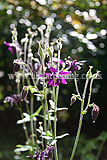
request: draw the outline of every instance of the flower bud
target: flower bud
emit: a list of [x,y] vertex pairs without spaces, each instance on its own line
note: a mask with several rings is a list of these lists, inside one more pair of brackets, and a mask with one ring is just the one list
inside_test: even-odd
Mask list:
[[76,97],[74,95],[71,97],[70,106],[76,101]]
[[86,76],[87,79],[90,79],[92,76],[92,72],[91,71],[93,67],[94,66],[89,66],[90,68],[87,73]]
[[99,112],[99,107],[97,105],[93,104],[93,108],[91,114],[93,122],[95,122],[98,116]]
[[20,68],[20,64],[18,63],[23,62],[21,59],[15,59],[13,63],[14,63],[13,68],[13,72],[17,72]]
[[28,86],[24,86],[21,93],[21,100],[23,101],[27,95],[28,93]]
[[14,62],[13,68],[13,72],[17,72],[20,68],[20,65],[15,63]]

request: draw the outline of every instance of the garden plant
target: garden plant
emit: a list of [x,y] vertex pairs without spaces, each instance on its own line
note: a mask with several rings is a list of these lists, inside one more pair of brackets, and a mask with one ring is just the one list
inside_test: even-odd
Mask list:
[[[84,89],[78,87],[79,72],[84,66],[87,60],[79,60],[81,61],[74,60],[69,56],[62,60],[61,57],[61,50],[63,46],[63,42],[61,38],[57,39],[53,42],[50,42],[50,37],[52,25],[48,24],[45,31],[40,27],[34,33],[29,27],[26,34],[24,38],[19,41],[17,29],[15,27],[12,31],[12,42],[4,42],[11,54],[16,54],[16,58],[13,62],[13,75],[14,75],[17,87],[16,93],[12,95],[5,97],[4,102],[6,103],[10,103],[10,107],[14,107],[19,110],[21,119],[17,121],[17,125],[22,124],[25,135],[26,140],[24,145],[21,144],[16,146],[15,152],[19,157],[20,159],[45,160],[45,159],[52,160],[59,160],[57,144],[58,140],[64,138],[65,136],[69,136],[69,133],[65,133],[62,135],[57,135],[57,131],[58,127],[57,124],[58,120],[58,112],[69,110],[65,107],[59,108],[58,103],[59,92],[60,88],[60,84],[67,85],[67,81],[73,82],[74,81],[76,93],[72,92],[71,98],[69,101],[71,107],[76,101],[80,101],[81,106],[79,123],[77,133],[75,140],[73,150],[71,147],[71,155],[68,159],[73,160],[77,147],[80,135],[83,119],[87,115],[88,109],[92,109],[91,114],[93,123],[95,122],[98,116],[99,108],[91,99],[92,88],[93,82],[99,76],[100,72],[98,71],[95,73],[92,72],[93,66],[89,66],[89,70],[87,72],[84,77],[85,81]],[[37,32],[39,32],[42,38],[38,41],[36,40],[37,36]],[[38,43],[38,50],[35,50],[33,43]],[[88,98],[86,98],[86,94],[88,94]],[[12,75],[9,75],[10,80]],[[55,48],[57,50],[56,54]]]

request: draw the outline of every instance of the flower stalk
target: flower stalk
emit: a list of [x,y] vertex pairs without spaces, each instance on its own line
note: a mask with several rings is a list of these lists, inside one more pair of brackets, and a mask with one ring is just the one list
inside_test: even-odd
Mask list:
[[71,160],[73,160],[74,155],[76,150],[79,138],[82,125],[83,118],[83,114],[84,102],[87,88],[89,80],[87,77],[84,89],[83,96],[81,104],[81,109],[80,116],[78,129],[75,141],[74,145],[70,159]]

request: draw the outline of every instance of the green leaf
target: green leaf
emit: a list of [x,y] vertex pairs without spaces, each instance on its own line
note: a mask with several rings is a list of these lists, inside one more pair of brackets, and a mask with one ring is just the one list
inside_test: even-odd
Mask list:
[[23,113],[24,117],[23,119],[17,121],[17,124],[20,124],[25,123],[30,121],[30,115],[26,113]]
[[68,108],[57,108],[57,111],[68,110]]
[[87,113],[88,112],[84,110],[82,113],[83,115]]
[[58,140],[53,140],[50,144],[50,146],[55,144],[57,141]]
[[22,152],[30,150],[32,150],[32,146],[26,145],[16,145],[16,147],[19,147],[14,150],[16,152]]
[[48,48],[49,56],[52,57],[52,53],[49,47]]
[[47,140],[49,140],[54,139],[50,136],[43,136],[41,137]]
[[37,92],[37,91],[35,87],[30,85],[28,88],[30,90],[32,94],[36,92]]
[[57,136],[56,139],[60,139],[64,137],[70,135],[67,133],[64,134],[60,136]]
[[49,102],[51,106],[52,109],[56,108],[55,107],[55,103],[51,100],[49,100]]
[[38,110],[33,114],[30,116],[32,118],[38,115],[42,109],[43,107],[44,106],[40,106]]

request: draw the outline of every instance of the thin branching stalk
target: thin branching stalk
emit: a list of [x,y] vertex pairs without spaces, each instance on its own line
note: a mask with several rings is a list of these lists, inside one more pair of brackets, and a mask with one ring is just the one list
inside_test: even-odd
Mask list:
[[[27,102],[25,102],[26,108],[27,113],[30,114],[29,106]],[[22,76],[22,83],[24,87],[25,85],[24,76],[23,78]],[[31,82],[28,82],[29,80],[27,81],[28,83],[29,84]]]
[[74,80],[76,91],[80,98],[81,98],[78,86],[76,77],[74,77]]
[[[54,138],[54,135],[53,134],[51,122],[48,109],[47,99],[46,88],[44,88],[44,97],[46,110],[47,111],[48,121],[51,133],[53,138]],[[45,116],[44,118],[46,118]]]
[[[31,137],[32,145],[32,149],[33,149],[35,141],[34,143],[34,130],[33,119],[32,117],[30,121],[31,133]],[[33,102],[34,100],[32,92],[31,95],[31,102],[30,106],[31,112],[31,116],[33,113]]]
[[[46,115],[46,106],[43,101],[43,98],[42,101],[43,110],[44,122],[44,129],[45,133],[47,129],[46,126],[46,117],[45,119]],[[43,87],[45,91],[45,89],[44,83],[45,83],[43,80]]]
[[86,112],[88,108],[90,103],[92,91],[92,87],[93,81],[95,79],[91,78],[90,87],[89,91],[90,89],[89,93],[87,105],[85,109]]
[[[25,136],[28,143],[29,141],[29,139],[27,129],[25,122],[23,122],[23,127],[25,134]],[[19,108],[20,112],[21,118],[24,119],[23,112],[22,113],[22,108],[20,106],[20,110]]]
[[[56,95],[55,90],[55,85],[54,87],[54,91],[53,89],[54,95],[54,105],[55,103],[54,110],[54,139],[56,139],[56,129],[57,125],[56,127],[57,117],[57,112],[56,114],[57,110],[57,99],[59,98],[55,96],[57,95],[58,96],[58,92]],[[55,150],[55,156],[56,160],[58,160],[57,148],[57,144],[56,143],[54,144]],[[59,88],[58,86],[57,90]]]
[[84,102],[87,88],[89,80],[90,79],[86,79],[86,81],[84,89],[83,96],[81,104],[81,108],[80,117],[78,129],[75,141],[72,153],[70,159],[71,160],[73,160],[74,155],[76,150],[79,138],[81,129],[83,118],[83,114]]
[[27,48],[27,42],[25,42],[24,45],[24,61],[26,64],[26,60]]
[[[28,143],[29,141],[29,139],[27,129],[25,122],[23,122],[23,127],[25,134],[25,136]],[[20,109],[20,115],[22,119],[24,119],[23,112],[21,107],[21,103],[20,101],[20,106],[19,111]],[[20,83],[17,83],[17,86],[18,94],[20,94]]]
[[33,73],[29,65],[25,63],[24,65],[28,68],[31,74],[31,76],[34,86],[37,91],[42,97],[43,99],[43,96],[37,87],[35,83],[35,82],[34,78]]

